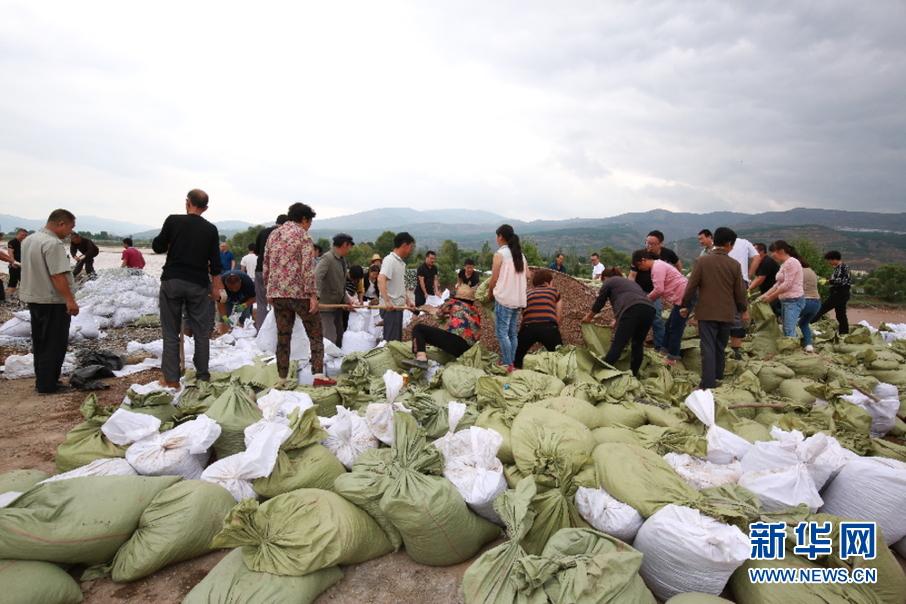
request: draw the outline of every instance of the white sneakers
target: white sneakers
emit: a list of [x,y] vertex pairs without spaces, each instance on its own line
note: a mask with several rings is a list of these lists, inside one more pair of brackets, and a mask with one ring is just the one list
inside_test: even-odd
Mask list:
[[804,350],[808,353],[812,353],[814,352],[814,348],[813,345],[807,345]]

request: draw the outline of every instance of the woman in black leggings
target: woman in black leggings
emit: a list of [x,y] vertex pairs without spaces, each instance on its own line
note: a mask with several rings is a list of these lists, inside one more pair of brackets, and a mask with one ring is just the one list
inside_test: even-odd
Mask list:
[[464,285],[456,289],[456,296],[449,299],[438,310],[438,319],[446,319],[446,330],[422,324],[416,325],[412,331],[412,343],[416,358],[403,360],[402,363],[409,366],[426,369],[428,365],[426,346],[430,344],[457,358],[471,348],[480,338],[481,314],[474,302],[474,288]]
[[610,348],[604,360],[611,365],[616,363],[626,345],[631,341],[631,360],[630,367],[633,375],[637,376],[643,360],[644,342],[654,320],[655,308],[641,287],[634,281],[624,278],[617,268],[608,268],[602,275],[604,282],[592,309],[582,321],[590,322],[603,308],[609,300],[614,312],[616,328],[613,334]]

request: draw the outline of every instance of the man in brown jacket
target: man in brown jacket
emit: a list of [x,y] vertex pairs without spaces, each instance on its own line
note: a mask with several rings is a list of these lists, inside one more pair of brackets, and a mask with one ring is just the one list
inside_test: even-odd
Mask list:
[[725,351],[737,311],[742,314],[743,323],[749,321],[746,293],[738,263],[728,255],[737,237],[734,231],[726,227],[720,227],[714,233],[714,247],[711,253],[700,257],[696,261],[684,294],[681,314],[688,317],[690,305],[697,292],[698,298],[695,309],[699,332],[702,367],[700,389],[714,388],[723,377],[725,364]]

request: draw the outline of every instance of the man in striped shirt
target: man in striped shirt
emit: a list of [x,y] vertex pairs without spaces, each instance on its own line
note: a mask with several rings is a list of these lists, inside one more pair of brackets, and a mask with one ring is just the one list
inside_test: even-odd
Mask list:
[[562,301],[559,293],[556,288],[552,287],[553,275],[549,269],[537,269],[532,276],[532,289],[527,292],[527,302],[522,314],[522,323],[517,339],[517,347],[513,366],[521,370],[524,357],[533,345],[540,342],[549,351],[553,351],[563,343],[559,329],[559,324],[562,312]]

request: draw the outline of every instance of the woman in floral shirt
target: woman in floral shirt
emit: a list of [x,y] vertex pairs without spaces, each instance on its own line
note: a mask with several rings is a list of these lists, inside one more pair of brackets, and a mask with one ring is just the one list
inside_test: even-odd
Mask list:
[[426,345],[430,344],[457,358],[471,348],[480,339],[481,323],[480,311],[474,302],[474,288],[462,286],[456,290],[456,296],[449,299],[438,310],[438,318],[446,320],[446,329],[420,324],[416,325],[412,332],[413,351],[417,354],[415,360],[403,360],[404,364],[415,367],[428,368]]

